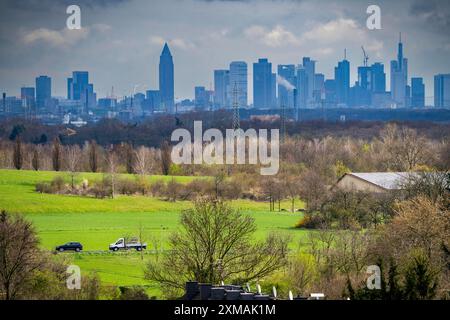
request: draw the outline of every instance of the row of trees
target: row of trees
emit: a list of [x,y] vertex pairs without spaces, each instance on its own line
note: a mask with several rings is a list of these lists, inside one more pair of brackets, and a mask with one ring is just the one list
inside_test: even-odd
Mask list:
[[[370,139],[363,139],[348,137],[331,137],[308,139],[295,136],[286,139],[281,146],[281,172],[288,174],[298,174],[306,169],[311,170],[321,176],[327,184],[333,183],[337,177],[348,171],[362,172],[383,171],[398,171],[447,170],[450,166],[450,143],[447,137],[440,140],[427,138],[411,128],[388,124],[380,130],[379,135]],[[59,138],[43,144],[27,144],[22,142],[21,135],[17,134],[13,141],[0,140],[0,168],[32,169],[37,170],[109,172],[107,155],[112,149],[118,157],[118,171],[127,173],[148,174],[212,175],[217,171],[217,167],[204,165],[174,166],[170,161],[171,146],[165,141],[157,149],[139,146],[133,146],[129,143],[123,142],[105,147],[92,140],[81,145],[62,145]],[[257,174],[260,169],[253,165],[241,165],[237,166],[228,166],[226,170],[227,175],[239,173]]]
[[[81,147],[77,145],[62,145],[59,139],[55,138],[50,144],[23,144],[19,135],[14,142],[0,142],[0,148],[2,152],[0,157],[0,161],[2,168],[9,168],[33,170],[81,172],[110,172],[110,156],[112,152],[116,158],[118,172],[134,173],[142,175],[154,173],[161,174],[161,173],[168,174],[170,170],[170,150],[166,150],[161,154],[160,150],[144,147],[132,148],[128,143],[123,143],[105,148],[100,146],[94,141],[87,142]],[[161,164],[162,160],[167,161],[168,163]],[[167,151],[169,151],[169,158],[167,158]]]

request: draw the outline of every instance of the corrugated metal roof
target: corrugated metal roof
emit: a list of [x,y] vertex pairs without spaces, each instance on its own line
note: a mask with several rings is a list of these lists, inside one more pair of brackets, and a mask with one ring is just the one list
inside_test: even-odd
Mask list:
[[406,182],[409,176],[414,173],[408,172],[376,172],[372,173],[349,173],[349,174],[366,181],[388,190],[396,190],[401,189],[401,185]]

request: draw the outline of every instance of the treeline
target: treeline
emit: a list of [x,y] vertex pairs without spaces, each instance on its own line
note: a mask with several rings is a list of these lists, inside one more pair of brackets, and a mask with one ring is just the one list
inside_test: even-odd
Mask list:
[[[399,171],[448,170],[450,166],[450,140],[443,131],[439,138],[433,139],[407,126],[399,126],[392,123],[377,129],[377,133],[369,139],[357,138],[351,136],[328,136],[321,138],[309,138],[302,136],[288,136],[281,145],[281,173],[298,174],[302,171],[311,170],[322,177],[328,184],[347,171],[362,172],[385,171]],[[103,145],[95,139],[89,139],[79,144],[65,144],[57,137],[50,141],[39,143],[26,142],[25,133],[16,129],[13,140],[7,139],[0,140],[0,168],[7,168],[64,171],[108,172],[109,163],[108,158],[112,152],[117,158],[116,172],[144,174],[203,175],[213,175],[221,167],[200,165],[174,166],[170,161],[171,144],[164,140],[158,147],[153,148],[122,141],[112,144]],[[238,172],[252,174],[258,173],[259,167],[252,165],[241,165],[237,166],[226,166],[227,175]]]
[[[21,119],[6,119],[0,121],[0,139],[13,141],[17,135],[21,136],[23,142],[37,144],[48,143],[58,137],[63,145],[72,144],[82,145],[87,141],[94,140],[100,145],[105,147],[122,143],[129,143],[135,146],[144,146],[156,148],[160,147],[163,142],[169,140],[172,133],[176,128],[185,128],[193,132],[193,121],[203,121],[203,129],[216,128],[223,132],[232,127],[232,113],[224,111],[214,112],[195,112],[177,115],[160,115],[138,123],[125,123],[112,119],[103,119],[97,123],[80,128],[63,125],[45,125],[37,121]],[[385,126],[387,122],[375,121],[351,121],[343,122],[321,121],[304,121],[300,122],[286,121],[286,129],[288,136],[301,136],[308,139],[321,139],[328,136],[341,137],[348,137],[369,140],[380,136],[380,132]],[[398,126],[411,128],[428,138],[436,140],[450,137],[450,127],[445,123],[437,123],[422,121],[414,122],[395,122]],[[280,120],[274,116],[265,120],[258,118],[241,120],[241,127],[245,130],[249,128],[260,129],[275,129],[280,128]]]
[[198,178],[186,183],[177,182],[175,177],[168,181],[158,180],[153,182],[146,176],[136,176],[135,178],[119,176],[115,177],[109,174],[100,179],[90,181],[83,179],[80,183],[76,183],[67,176],[57,176],[49,182],[37,182],[35,189],[39,193],[60,194],[75,195],[99,198],[104,198],[109,197],[113,198],[117,195],[139,195],[159,198],[170,202],[193,200],[205,196],[229,200],[242,198],[246,195],[242,189],[241,185],[235,178],[225,179],[219,175],[213,178]]

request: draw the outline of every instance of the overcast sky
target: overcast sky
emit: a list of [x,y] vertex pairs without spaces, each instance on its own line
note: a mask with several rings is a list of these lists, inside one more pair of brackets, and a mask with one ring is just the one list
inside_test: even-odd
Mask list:
[[[0,8],[0,89],[11,95],[19,95],[21,86],[34,86],[34,77],[45,73],[53,78],[53,95],[66,96],[66,79],[73,70],[88,70],[99,97],[109,94],[113,85],[117,96],[129,94],[135,85],[140,85],[138,92],[158,87],[158,62],[164,41],[168,42],[174,58],[175,68],[175,90],[177,98],[193,98],[195,85],[210,86],[213,81],[213,70],[227,68],[231,60],[245,60],[249,65],[249,99],[252,100],[252,63],[263,56],[273,63],[274,72],[277,64],[298,64],[303,56],[310,56],[317,61],[316,71],[332,77],[337,60],[342,60],[345,47],[352,67],[352,83],[356,77],[356,67],[363,63],[362,44],[370,57],[369,63],[383,62],[389,79],[389,61],[395,58],[400,30],[404,39],[405,55],[409,60],[409,76],[425,76],[428,97],[433,96],[433,74],[450,72],[450,1],[429,0],[371,1],[358,0],[338,1],[296,0],[125,0],[1,0]],[[82,11],[82,30],[69,31],[66,27],[66,7],[70,4],[79,4]],[[366,9],[371,4],[378,4],[382,11],[382,30],[371,31],[366,28]]]

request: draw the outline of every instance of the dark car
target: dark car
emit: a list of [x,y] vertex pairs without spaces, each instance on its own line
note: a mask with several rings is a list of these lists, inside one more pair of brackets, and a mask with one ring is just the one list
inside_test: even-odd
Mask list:
[[83,246],[80,243],[76,242],[70,242],[63,245],[59,246],[56,247],[56,251],[62,252],[67,251],[74,251],[79,252],[83,250]]

